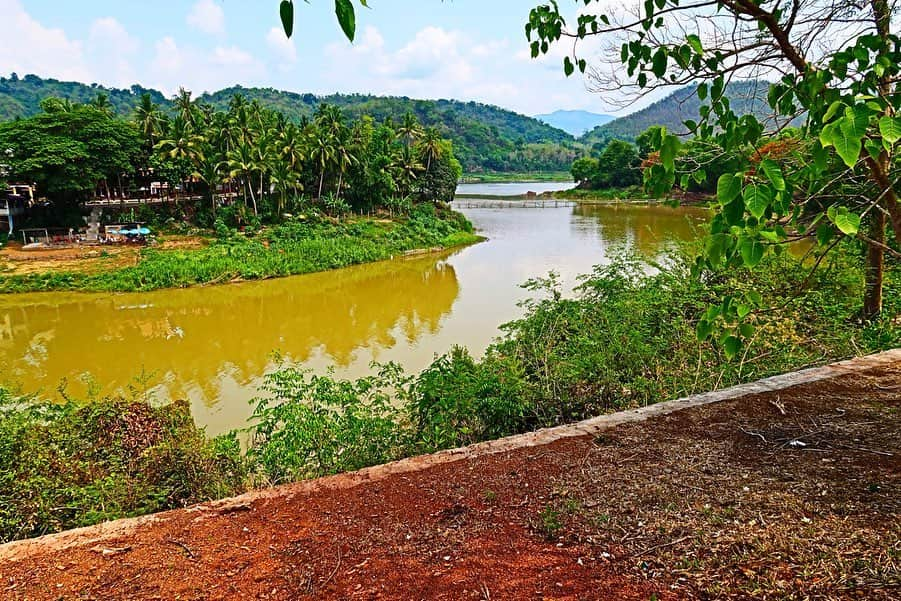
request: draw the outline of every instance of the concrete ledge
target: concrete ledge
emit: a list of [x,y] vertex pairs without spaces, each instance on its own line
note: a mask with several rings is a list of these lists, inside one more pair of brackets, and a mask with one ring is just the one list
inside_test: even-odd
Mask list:
[[33,553],[66,549],[78,546],[96,545],[101,542],[126,536],[137,529],[166,521],[174,514],[180,512],[197,513],[196,522],[225,513],[234,508],[243,508],[271,498],[290,498],[328,489],[334,490],[347,489],[396,475],[420,471],[438,465],[531,447],[546,445],[562,439],[596,435],[602,431],[625,423],[642,421],[690,408],[738,399],[745,396],[788,389],[793,387],[864,372],[901,363],[901,348],[890,351],[772,377],[729,388],[656,404],[641,408],[597,417],[580,422],[476,444],[466,447],[410,458],[349,473],[272,488],[254,491],[236,497],[143,517],[119,520],[28,540],[16,541],[0,546],[0,561],[22,561]]

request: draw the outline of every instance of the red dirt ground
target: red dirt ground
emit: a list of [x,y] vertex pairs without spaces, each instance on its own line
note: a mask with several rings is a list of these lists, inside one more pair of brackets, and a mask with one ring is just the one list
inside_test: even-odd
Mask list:
[[33,547],[13,559],[0,548],[0,597],[7,599],[498,599],[617,600],[747,598],[776,599],[898,599],[901,595],[901,524],[897,518],[901,503],[901,364],[861,374],[681,411],[647,421],[616,426],[599,436],[564,439],[551,444],[471,458],[371,480],[345,475],[267,492],[260,498],[170,512],[105,540],[64,548]]

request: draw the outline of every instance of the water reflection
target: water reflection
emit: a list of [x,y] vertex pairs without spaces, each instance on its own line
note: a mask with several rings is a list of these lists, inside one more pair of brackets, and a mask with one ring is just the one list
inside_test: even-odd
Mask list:
[[573,211],[575,218],[573,224],[575,228],[596,228],[599,236],[608,247],[616,244],[632,247],[641,255],[650,258],[673,246],[675,242],[693,240],[702,233],[701,229],[707,220],[706,210],[688,207],[671,208],[652,205],[638,205],[612,204],[610,205],[577,205]]
[[53,391],[65,378],[72,394],[84,394],[89,384],[82,375],[87,373],[108,392],[125,391],[142,370],[148,373],[159,397],[192,399],[201,412],[207,412],[223,398],[248,399],[256,394],[261,375],[273,366],[272,351],[277,349],[290,361],[345,369],[359,361],[366,364],[382,349],[403,346],[414,349],[421,337],[438,331],[442,318],[449,312],[460,291],[456,275],[445,254],[366,265],[289,279],[207,288],[123,295],[28,295],[0,298],[0,357],[3,381],[25,383],[28,390]]

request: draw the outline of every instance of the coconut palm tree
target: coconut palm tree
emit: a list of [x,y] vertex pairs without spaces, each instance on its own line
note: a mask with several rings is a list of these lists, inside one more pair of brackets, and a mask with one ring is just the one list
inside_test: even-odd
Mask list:
[[196,169],[193,175],[202,181],[207,185],[209,192],[209,199],[214,219],[216,215],[216,191],[218,187],[223,181],[226,174],[227,164],[217,150],[213,145],[207,144],[203,149],[202,153],[196,161]]
[[426,161],[425,171],[429,171],[433,160],[437,160],[441,155],[443,151],[443,141],[440,134],[436,128],[432,127],[428,127],[424,131],[423,135],[418,145],[420,157]]
[[154,146],[162,128],[164,123],[164,118],[158,105],[154,103],[149,93],[144,93],[141,97],[139,103],[135,109],[134,118],[149,147]]
[[290,163],[281,157],[270,164],[270,178],[278,192],[277,208],[280,216],[284,212],[288,193],[292,189],[296,191],[300,185],[298,179],[298,172],[291,167]]
[[319,181],[317,198],[321,198],[325,178],[327,170],[334,160],[335,153],[334,149],[333,136],[329,133],[317,127],[313,127],[310,132],[309,158],[319,168]]
[[413,182],[417,179],[417,175],[422,169],[422,164],[418,160],[412,148],[405,146],[392,157],[391,170],[398,185],[398,188],[402,196],[408,196],[413,186]]
[[248,144],[239,144],[230,150],[227,156],[227,163],[231,177],[239,177],[242,182],[242,187],[245,191],[245,204],[248,192],[251,199],[255,216],[258,215],[258,210],[256,198],[254,194],[252,179],[254,173],[259,169],[259,165],[256,153],[253,147]]
[[192,93],[184,88],[179,88],[178,92],[173,99],[173,103],[178,114],[185,122],[193,126],[196,124],[197,111],[197,107],[195,103],[192,99]]
[[404,115],[401,125],[396,128],[397,135],[404,141],[405,146],[409,147],[422,136],[422,127],[413,113],[409,111]]

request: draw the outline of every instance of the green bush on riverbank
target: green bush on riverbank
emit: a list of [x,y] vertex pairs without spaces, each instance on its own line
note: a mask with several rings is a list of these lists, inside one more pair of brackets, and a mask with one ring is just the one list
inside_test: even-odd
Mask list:
[[[206,442],[190,421],[183,405],[159,409],[115,400],[85,407],[32,404],[6,397],[0,408],[0,466],[0,508],[0,535],[10,539],[164,508],[236,492],[247,483],[260,486],[352,470],[404,457],[573,421],[607,412],[653,403],[855,355],[901,346],[901,281],[896,263],[889,266],[883,320],[859,322],[862,277],[859,260],[837,253],[810,277],[809,266],[790,256],[769,257],[754,269],[692,275],[691,253],[672,252],[649,274],[645,263],[631,256],[620,256],[586,276],[575,298],[564,298],[554,277],[535,280],[526,285],[533,293],[522,318],[504,326],[504,336],[477,361],[464,349],[453,349],[418,375],[407,375],[395,365],[381,366],[376,374],[351,382],[285,368],[269,376],[263,398],[255,400],[255,424],[246,453],[240,454],[233,436]],[[706,307],[726,291],[760,290],[765,310],[751,317],[757,328],[741,356],[730,362],[719,345],[697,341],[696,321]],[[284,238],[308,235],[300,231],[281,233]]]
[[55,272],[0,277],[0,293],[60,290],[130,292],[224,282],[237,279],[248,280],[308,273],[386,259],[409,250],[438,247],[445,248],[476,242],[472,226],[462,215],[422,203],[414,209],[410,217],[391,221],[355,218],[342,222],[315,219],[308,222],[292,222],[272,227],[253,237],[226,232],[208,246],[198,250],[169,250],[143,249],[138,265],[97,273]]
[[31,537],[117,518],[141,515],[229,495],[244,489],[246,472],[237,439],[231,435],[209,440],[194,424],[187,403],[182,402],[159,408],[140,402],[105,400],[82,405],[70,403],[60,405],[15,398],[0,388],[0,541]]

